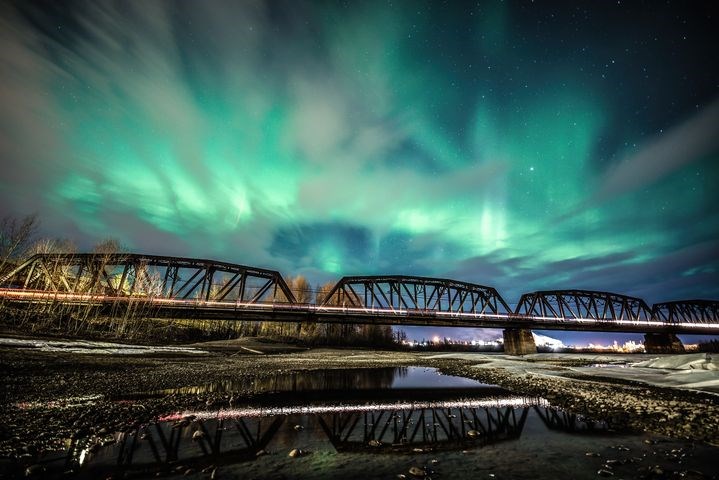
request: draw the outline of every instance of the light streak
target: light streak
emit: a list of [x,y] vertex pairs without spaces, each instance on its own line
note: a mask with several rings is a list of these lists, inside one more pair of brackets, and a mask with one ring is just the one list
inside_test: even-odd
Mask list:
[[94,294],[82,294],[13,289],[0,289],[0,298],[45,302],[58,301],[89,305],[98,304],[143,302],[177,308],[235,311],[240,312],[265,312],[315,314],[320,316],[333,313],[349,316],[369,315],[374,316],[400,317],[410,319],[429,318],[460,319],[496,321],[498,327],[507,326],[507,322],[522,321],[536,323],[527,327],[552,329],[559,326],[566,327],[573,323],[600,327],[625,326],[640,331],[645,327],[662,328],[666,327],[679,328],[689,331],[694,330],[715,330],[719,333],[719,324],[708,323],[674,322],[670,323],[656,320],[600,319],[513,314],[501,314],[470,312],[451,312],[445,311],[365,307],[325,306],[310,304],[258,303],[188,299],[174,299],[146,296],[114,296]]
[[199,411],[179,412],[159,418],[158,421],[175,421],[191,415],[201,419],[252,417],[263,417],[281,415],[300,415],[333,413],[366,412],[380,410],[396,411],[414,409],[459,408],[489,408],[522,407],[532,406],[549,407],[549,402],[542,398],[518,397],[507,397],[476,400],[436,401],[416,402],[379,403],[352,405],[301,405],[274,407],[249,407],[233,409],[224,409],[212,411]]

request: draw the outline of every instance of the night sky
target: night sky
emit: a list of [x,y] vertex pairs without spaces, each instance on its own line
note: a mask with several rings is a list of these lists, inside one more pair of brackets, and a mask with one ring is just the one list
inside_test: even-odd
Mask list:
[[[719,298],[719,34],[715,2],[524,2],[316,1],[167,2],[145,1],[3,2],[0,10],[0,215],[40,214],[43,235],[72,238],[82,250],[111,235],[135,252],[208,258],[278,269],[286,275],[304,274],[315,284],[353,274],[411,274],[451,278],[494,286],[512,306],[523,292],[544,289],[577,288],[615,291],[645,298],[649,303],[684,298]],[[497,332],[412,329],[410,336],[498,337]],[[566,342],[634,338],[640,336],[550,333]]]

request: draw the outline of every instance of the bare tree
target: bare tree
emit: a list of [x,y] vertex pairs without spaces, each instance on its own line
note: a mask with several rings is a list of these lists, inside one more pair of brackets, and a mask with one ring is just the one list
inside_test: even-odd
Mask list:
[[123,252],[125,249],[121,244],[119,240],[115,238],[108,237],[94,245],[92,252],[97,254],[101,254],[110,255]]
[[77,247],[74,242],[68,239],[58,238],[41,238],[31,244],[27,251],[27,255],[30,256],[37,254],[66,253],[77,253]]
[[4,272],[8,266],[8,262],[16,261],[22,258],[26,252],[36,232],[39,225],[39,221],[37,215],[34,214],[19,218],[9,215],[4,217],[0,221],[0,272]]
[[290,281],[290,287],[295,297],[295,300],[299,303],[310,303],[312,299],[312,290],[308,281],[304,276],[299,275]]

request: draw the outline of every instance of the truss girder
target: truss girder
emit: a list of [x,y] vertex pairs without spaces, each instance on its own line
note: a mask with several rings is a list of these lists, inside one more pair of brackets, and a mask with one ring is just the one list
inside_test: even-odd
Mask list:
[[712,324],[719,323],[719,301],[705,300],[687,300],[683,301],[676,301],[654,304],[652,310],[653,315],[656,320],[672,324],[681,323]]
[[243,303],[276,302],[295,303],[295,297],[281,275],[276,271],[208,260],[133,254],[37,254],[0,279],[0,286],[41,290],[63,293],[160,298],[177,300],[232,301]]
[[371,310],[437,312],[487,314],[510,314],[511,310],[505,301],[494,288],[453,280],[423,277],[397,276],[372,276],[356,277],[344,277],[328,292],[320,306],[340,306],[360,308]]
[[652,317],[652,311],[643,299],[608,292],[579,290],[558,290],[556,291],[539,291],[522,295],[514,313],[518,315],[570,320],[585,319],[600,321],[650,321]]

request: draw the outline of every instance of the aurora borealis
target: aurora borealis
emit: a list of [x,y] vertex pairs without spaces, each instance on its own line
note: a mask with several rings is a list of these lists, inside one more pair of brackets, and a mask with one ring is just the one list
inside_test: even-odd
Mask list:
[[288,1],[198,2],[11,2],[0,7],[0,162],[0,214],[40,213],[44,234],[72,238],[83,248],[112,235],[134,252],[202,257],[278,269],[286,275],[304,274],[314,284],[353,274],[413,274],[457,279],[495,286],[511,305],[526,291],[567,288],[606,290],[644,297],[649,303],[684,298],[719,298],[719,82],[717,17],[711,2],[336,2]]

